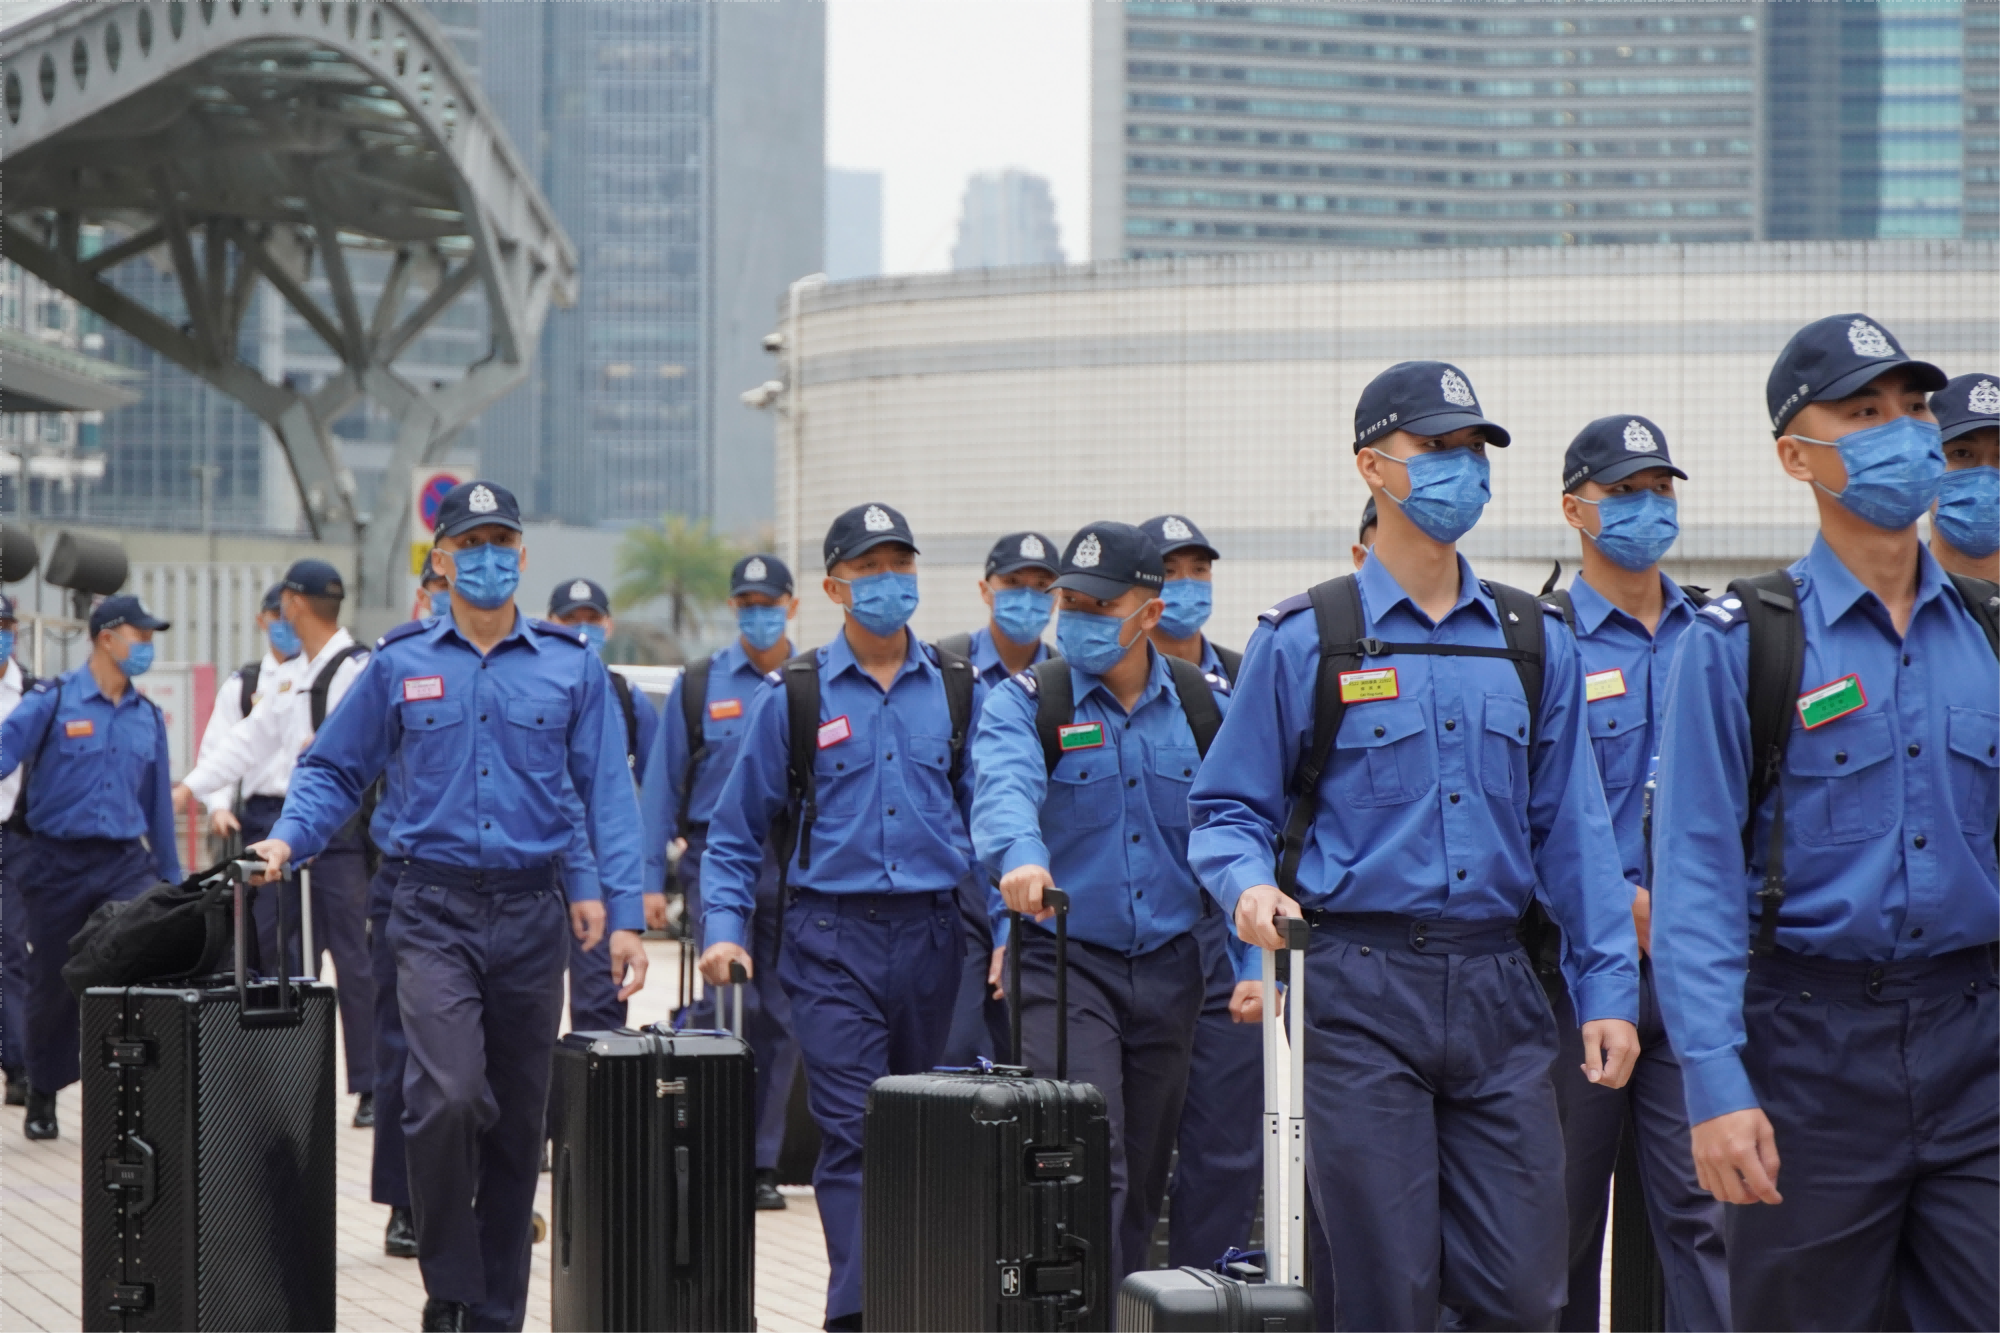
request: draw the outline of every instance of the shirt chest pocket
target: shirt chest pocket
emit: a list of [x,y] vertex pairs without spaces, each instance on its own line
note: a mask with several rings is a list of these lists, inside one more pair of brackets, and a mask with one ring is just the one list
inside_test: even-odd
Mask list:
[[1603,786],[1608,790],[1625,789],[1642,780],[1645,761],[1645,719],[1642,699],[1630,695],[1586,704],[1586,716],[1590,737]]
[[876,760],[870,741],[858,734],[818,751],[815,772],[815,801],[821,818],[850,815],[875,793],[874,775]]
[[1490,693],[1484,700],[1484,723],[1481,735],[1481,762],[1483,786],[1489,794],[1524,803],[1528,794],[1528,741],[1529,711],[1525,698]]
[[1116,754],[1099,748],[1065,755],[1049,778],[1044,808],[1044,820],[1053,829],[1091,829],[1108,827],[1119,819],[1123,807]]
[[2000,715],[1969,707],[1953,706],[1946,711],[1953,797],[1962,831],[1972,836],[1991,836],[2000,817],[2000,762]]
[[[530,771],[547,773],[559,770],[563,765],[569,716],[568,702],[558,698],[543,699],[523,698],[508,700],[503,708],[508,759]],[[614,707],[606,713],[606,744],[614,744],[622,751],[625,739],[622,720]]]
[[1787,829],[1808,845],[1833,845],[1877,838],[1892,827],[1900,814],[1892,765],[1893,741],[1887,716],[1877,714],[1845,717],[1816,730],[1795,729],[1788,746],[1786,767],[1794,781],[1787,786]]
[[102,720],[77,717],[59,718],[53,722],[53,746],[65,759],[101,759],[111,744],[107,726]]
[[1160,826],[1179,828],[1189,824],[1188,795],[1199,764],[1199,752],[1195,746],[1159,746],[1154,750],[1148,787],[1153,813]]
[[402,704],[403,756],[412,770],[424,772],[447,771],[461,766],[469,761],[468,729],[465,723],[463,702],[456,700],[430,700]]
[[911,764],[903,771],[908,795],[919,808],[935,813],[947,812],[955,802],[950,780],[951,749],[949,737],[916,735],[908,738],[905,749]]
[[1370,807],[1408,803],[1431,789],[1435,783],[1435,754],[1421,708],[1413,699],[1369,703],[1347,708],[1336,737],[1335,780],[1338,798],[1351,806]]

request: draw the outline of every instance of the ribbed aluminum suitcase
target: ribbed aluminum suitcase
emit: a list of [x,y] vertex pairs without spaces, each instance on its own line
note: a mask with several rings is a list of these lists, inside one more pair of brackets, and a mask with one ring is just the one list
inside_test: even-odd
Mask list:
[[[1057,909],[1058,1078],[1035,1078],[1021,1066],[1018,1017],[1012,1065],[878,1079],[869,1093],[864,1139],[864,1325],[872,1331],[1106,1330],[1110,1325],[1110,1174],[1108,1125],[1104,1096],[1092,1085],[1066,1081],[1066,897],[1051,889],[1046,897]],[[1011,994],[1019,995],[1018,951],[1014,951]]]
[[335,1319],[335,991],[312,981],[252,982],[244,975],[243,952],[249,929],[239,871],[236,878],[236,976],[157,987],[91,988],[81,998],[82,1102],[82,1324],[86,1330],[326,1330]]
[[552,1327],[556,1330],[754,1330],[755,1079],[752,1053],[742,1039],[721,1031],[676,1031],[664,1024],[645,1029],[565,1034],[556,1047],[553,1074],[560,1111],[553,1148]]

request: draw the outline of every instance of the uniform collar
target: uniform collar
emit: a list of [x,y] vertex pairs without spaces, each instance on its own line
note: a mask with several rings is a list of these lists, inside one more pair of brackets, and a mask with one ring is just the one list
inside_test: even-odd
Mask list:
[[[438,643],[448,638],[455,640],[477,654],[479,650],[458,629],[452,615],[448,612],[435,618],[426,634],[432,643]],[[542,648],[537,635],[528,632],[527,619],[519,610],[517,605],[515,620],[510,631],[494,644],[493,652],[512,641],[518,639],[537,652]]]
[[[1579,574],[1572,582],[1569,590],[1578,634],[1584,636],[1596,633],[1606,618],[1615,612],[1635,625],[1643,626],[1633,617],[1611,603]],[[1663,610],[1659,625],[1662,629],[1675,615],[1692,616],[1692,607],[1687,593],[1662,572],[1660,576],[1663,593]]]
[[[969,659],[976,673],[981,675],[997,666],[1004,666],[995,642],[992,628],[990,624],[973,631],[970,636]],[[1045,660],[1048,655],[1048,647],[1045,641],[1038,640],[1034,654],[1029,662],[1031,666]]]
[[[871,681],[876,679],[859,664],[846,637],[844,626],[836,632],[834,639],[827,645],[825,662],[829,677],[836,677],[848,670]],[[896,680],[911,672],[936,672],[915,633],[906,627],[906,656],[898,671]]]
[[[87,661],[67,674],[81,683],[83,699],[95,698],[111,704],[111,700],[104,695]],[[127,687],[113,707],[123,707],[135,702],[139,696],[136,684],[128,679]]]
[[[1805,572],[1809,589],[1820,606],[1824,623],[1830,626],[1836,623],[1865,598],[1872,598],[1873,594],[1850,572],[1822,535],[1816,536],[1813,546],[1801,564]],[[1919,567],[1919,584],[1913,610],[1936,597],[1948,595],[1949,580],[1921,542],[1918,547]]]
[[[1372,551],[1357,575],[1368,622],[1372,625],[1378,622],[1400,602],[1407,604],[1412,614],[1428,623],[1430,617],[1407,593]],[[1464,557],[1457,557],[1460,589],[1457,600],[1443,619],[1448,620],[1469,604],[1479,606],[1494,624],[1500,623],[1493,601],[1483,588]]]
[[1080,702],[1094,691],[1101,692],[1107,701],[1129,716],[1138,714],[1155,695],[1171,687],[1171,670],[1164,655],[1148,643],[1149,671],[1146,682],[1132,708],[1128,712],[1104,683],[1101,676],[1088,673],[1072,664],[1070,668],[1072,677],[1072,697]]
[[[762,675],[751,661],[739,637],[731,639],[725,647],[715,652],[711,658],[711,672],[718,670],[726,674],[745,672]],[[787,653],[787,660],[797,652],[796,647],[788,641],[786,646],[793,651]]]
[[[315,669],[337,653],[355,642],[352,636],[345,627],[338,627],[335,632],[323,645],[318,655],[304,658],[295,657],[294,661],[298,661],[304,674],[309,677],[315,674]],[[303,657],[303,648],[300,656]]]

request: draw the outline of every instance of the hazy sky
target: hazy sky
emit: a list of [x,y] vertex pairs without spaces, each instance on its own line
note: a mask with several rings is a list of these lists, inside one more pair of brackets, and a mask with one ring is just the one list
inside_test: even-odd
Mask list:
[[829,165],[881,170],[884,180],[884,266],[891,273],[948,268],[966,180],[972,173],[1012,166],[1045,175],[1052,183],[1062,247],[1072,262],[1088,258],[1088,86],[1089,0],[829,0],[827,150]]

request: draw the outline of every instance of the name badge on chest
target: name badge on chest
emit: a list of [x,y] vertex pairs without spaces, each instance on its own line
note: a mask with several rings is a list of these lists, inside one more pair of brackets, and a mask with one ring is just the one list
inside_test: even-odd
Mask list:
[[1840,679],[1799,696],[1796,706],[1804,729],[1813,729],[1866,707],[1867,700],[1857,674],[1850,674]]
[[850,721],[846,715],[842,715],[820,725],[817,731],[817,744],[819,749],[825,749],[849,739],[852,733]]
[[1624,696],[1628,691],[1620,669],[1614,668],[1585,675],[1586,702],[1592,702]]
[[402,699],[407,702],[435,700],[444,698],[444,683],[441,675],[415,678],[405,678],[402,683]]
[[1063,725],[1058,728],[1059,751],[1066,752],[1102,747],[1105,743],[1104,729],[1100,721]]
[[742,700],[735,698],[712,701],[708,706],[709,719],[716,721],[734,719],[743,716]]
[[1400,697],[1396,668],[1375,668],[1340,673],[1338,679],[1341,702],[1345,704],[1396,699]]
[[64,726],[65,736],[69,738],[79,738],[92,736],[94,732],[94,721],[87,719],[79,719],[66,722]]

